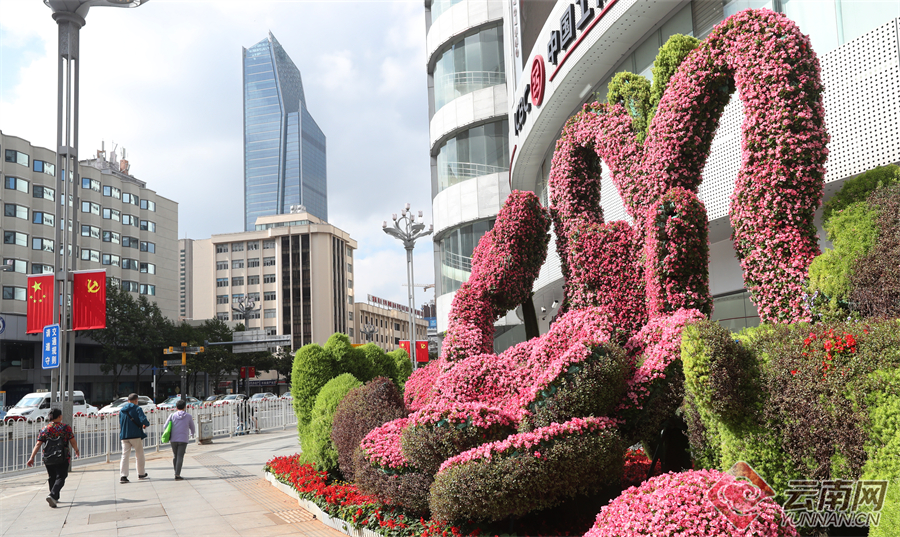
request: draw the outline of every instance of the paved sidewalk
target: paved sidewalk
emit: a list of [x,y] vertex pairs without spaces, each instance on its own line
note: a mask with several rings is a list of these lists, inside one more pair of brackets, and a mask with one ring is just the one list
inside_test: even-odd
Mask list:
[[263,477],[263,464],[273,456],[298,452],[295,430],[287,430],[240,437],[217,439],[214,444],[203,446],[189,443],[182,471],[183,481],[175,481],[170,450],[146,452],[148,480],[137,480],[132,454],[129,484],[119,484],[118,459],[112,462],[78,466],[69,475],[57,508],[51,508],[45,500],[48,490],[45,471],[0,480],[0,535],[14,537],[35,537],[80,535],[93,537],[138,536],[174,536],[257,537],[283,535],[301,535],[313,537],[336,537],[344,535],[321,523],[299,507],[296,501],[272,487]]

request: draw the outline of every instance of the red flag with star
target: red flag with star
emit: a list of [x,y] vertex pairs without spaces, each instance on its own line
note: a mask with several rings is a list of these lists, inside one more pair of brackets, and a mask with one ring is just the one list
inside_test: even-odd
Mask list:
[[401,340],[399,344],[401,348],[405,350],[409,356],[412,356],[411,348],[410,343],[408,340]]
[[86,272],[78,272],[74,274],[74,290],[72,306],[73,314],[73,330],[81,330],[102,329],[106,328],[106,270]]
[[55,324],[53,320],[53,304],[55,276],[51,275],[33,276],[29,276],[27,280],[27,313],[26,334],[42,333],[44,327],[48,325]]
[[429,362],[428,345],[428,341],[416,341],[416,361],[421,363],[422,362]]

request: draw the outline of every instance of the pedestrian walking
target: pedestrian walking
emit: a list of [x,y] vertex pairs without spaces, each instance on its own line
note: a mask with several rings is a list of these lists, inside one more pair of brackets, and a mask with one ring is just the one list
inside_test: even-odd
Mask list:
[[122,447],[122,456],[120,464],[120,483],[128,483],[129,463],[130,453],[133,447],[135,452],[136,466],[139,479],[145,479],[149,476],[145,471],[145,461],[142,440],[147,437],[143,429],[150,426],[150,424],[141,408],[137,404],[139,396],[135,393],[128,395],[128,402],[119,411],[120,438]]
[[47,419],[51,422],[42,429],[30,457],[26,463],[29,468],[33,466],[36,453],[43,446],[42,457],[48,476],[48,484],[51,492],[45,499],[51,507],[56,508],[60,497],[60,492],[64,485],[67,477],[71,457],[68,447],[69,443],[75,451],[76,457],[81,455],[72,429],[69,425],[62,423],[62,411],[58,408],[52,408]]
[[175,480],[183,480],[181,473],[184,457],[189,438],[194,436],[196,433],[194,421],[191,415],[185,411],[186,403],[182,400],[176,401],[176,412],[169,416],[167,420],[166,427],[170,421],[172,423],[172,427],[170,435],[170,441],[173,453],[173,460]]

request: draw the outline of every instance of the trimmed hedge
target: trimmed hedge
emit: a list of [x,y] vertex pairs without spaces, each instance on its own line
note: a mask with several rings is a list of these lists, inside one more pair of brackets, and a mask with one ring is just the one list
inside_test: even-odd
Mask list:
[[431,488],[430,505],[434,518],[441,520],[497,521],[512,516],[522,516],[536,510],[552,507],[579,495],[595,494],[609,486],[618,486],[622,477],[624,450],[621,439],[614,428],[605,428],[601,430],[564,436],[534,447],[494,455],[489,459],[477,458],[444,469],[438,473]]
[[297,351],[294,360],[291,378],[292,385],[291,389],[293,406],[298,422],[298,430],[301,434],[309,423],[316,396],[321,388],[330,380],[338,375],[338,366],[332,354],[319,345],[314,343],[306,345]]
[[900,369],[876,371],[872,375],[873,391],[866,396],[866,402],[869,409],[869,422],[866,428],[868,438],[865,449],[869,457],[863,469],[862,480],[889,480],[889,486],[878,526],[870,529],[869,537],[892,537],[900,535],[900,433]]
[[850,278],[851,286],[850,300],[856,310],[866,317],[900,318],[900,250],[900,183],[886,188],[879,189],[869,196],[868,203],[878,211],[877,221],[878,235],[874,245],[865,256],[860,257]]
[[404,406],[400,393],[393,381],[385,377],[378,377],[362,386],[351,390],[341,401],[334,413],[331,438],[338,455],[338,466],[345,479],[352,482],[355,478],[353,455],[359,448],[359,443],[366,434],[373,429],[395,419],[406,417],[408,413]]
[[400,505],[412,515],[427,516],[429,511],[428,499],[429,495],[429,488],[433,481],[433,476],[413,469],[399,474],[390,474],[370,464],[361,450],[357,450],[353,453],[354,473],[357,487],[366,493],[378,497],[383,503]]
[[343,373],[349,373],[362,382],[367,382],[376,376],[376,369],[375,365],[369,358],[368,354],[357,348],[352,347],[349,337],[345,334],[341,333],[334,333],[329,338],[324,347],[326,351],[332,354],[338,366],[339,370]]
[[311,414],[311,420],[309,425],[301,434],[301,442],[304,460],[315,464],[318,468],[331,474],[335,474],[338,469],[338,453],[332,440],[332,426],[334,414],[340,402],[350,391],[363,385],[354,377],[347,372],[332,379],[322,387],[317,396]]
[[396,380],[398,387],[402,390],[407,380],[413,372],[409,354],[402,348],[387,353],[387,356],[393,360],[396,370]]
[[862,202],[866,200],[872,192],[882,187],[900,183],[900,166],[894,165],[888,165],[874,168],[846,181],[838,192],[828,201],[823,206],[823,225],[829,221],[834,213],[842,210],[855,203]]
[[366,361],[371,364],[374,374],[372,378],[383,377],[387,377],[399,385],[398,378],[397,365],[392,357],[391,357],[382,349],[374,343],[371,342],[355,349],[356,353],[361,353]]

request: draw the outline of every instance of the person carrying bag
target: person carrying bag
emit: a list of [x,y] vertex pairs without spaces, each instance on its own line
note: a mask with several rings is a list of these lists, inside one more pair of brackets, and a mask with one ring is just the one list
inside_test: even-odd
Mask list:
[[171,440],[173,454],[174,480],[183,480],[181,473],[186,448],[190,437],[196,435],[195,425],[192,416],[185,411],[186,405],[182,399],[176,402],[176,412],[169,416],[166,423],[166,431],[170,431],[170,438],[166,438],[164,442]]
[[150,426],[150,424],[141,408],[137,405],[138,396],[135,392],[128,396],[128,402],[119,411],[120,438],[122,447],[122,456],[120,464],[120,483],[128,483],[129,464],[130,452],[134,448],[137,470],[139,479],[145,479],[149,476],[145,471],[145,461],[142,442],[147,436],[143,429]]
[[60,492],[64,485],[67,477],[70,463],[69,444],[74,450],[77,457],[81,455],[72,429],[69,425],[62,423],[62,412],[58,407],[50,410],[48,418],[50,423],[41,430],[36,443],[26,465],[32,467],[38,450],[43,445],[42,456],[43,462],[48,474],[48,481],[50,492],[46,499],[49,505],[55,509],[60,497]]

